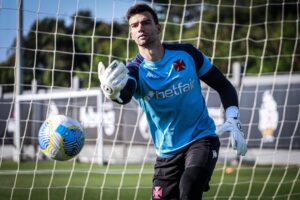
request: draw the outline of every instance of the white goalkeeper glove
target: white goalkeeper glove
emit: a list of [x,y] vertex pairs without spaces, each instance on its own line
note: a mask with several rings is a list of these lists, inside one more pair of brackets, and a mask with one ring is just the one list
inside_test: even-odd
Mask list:
[[121,103],[123,102],[121,98],[120,97],[120,92],[125,86],[127,82],[129,77],[128,72],[129,72],[125,65],[121,62],[114,60],[106,69],[104,65],[101,61],[98,64],[98,77],[100,81],[102,91],[106,97],[112,100],[116,100]]
[[239,118],[239,111],[237,107],[235,106],[231,106],[227,108],[225,113],[226,117],[226,122],[217,129],[217,135],[221,136],[223,133],[227,132],[231,133],[230,134],[232,148],[237,151],[237,155],[241,155],[243,156],[246,154],[247,150],[247,145],[244,138],[244,134],[242,131],[240,122],[238,118]]

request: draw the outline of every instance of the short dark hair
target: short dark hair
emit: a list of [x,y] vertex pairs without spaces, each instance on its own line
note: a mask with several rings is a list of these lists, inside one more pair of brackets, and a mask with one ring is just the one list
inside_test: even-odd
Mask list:
[[151,7],[146,4],[137,4],[133,6],[128,9],[127,13],[126,17],[127,15],[127,19],[129,22],[129,20],[133,15],[138,14],[144,12],[149,12],[152,16],[155,23],[155,24],[159,24],[159,21],[156,13]]

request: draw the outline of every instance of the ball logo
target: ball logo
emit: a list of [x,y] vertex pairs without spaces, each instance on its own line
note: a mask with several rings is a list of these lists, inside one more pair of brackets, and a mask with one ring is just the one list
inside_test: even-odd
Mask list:
[[66,127],[60,124],[56,130],[57,133],[61,135],[64,139],[63,138],[63,143],[65,154],[69,156],[73,156],[77,155],[80,151],[81,150],[81,146],[83,146],[84,140],[84,139],[81,128],[80,127],[74,126]]

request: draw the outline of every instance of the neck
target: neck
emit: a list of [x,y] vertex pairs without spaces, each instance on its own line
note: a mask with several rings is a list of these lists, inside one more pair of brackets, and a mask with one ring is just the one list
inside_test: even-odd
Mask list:
[[164,55],[164,50],[163,45],[159,42],[155,45],[150,46],[152,47],[147,47],[139,46],[139,52],[143,58],[144,58],[149,61],[157,61],[161,59]]

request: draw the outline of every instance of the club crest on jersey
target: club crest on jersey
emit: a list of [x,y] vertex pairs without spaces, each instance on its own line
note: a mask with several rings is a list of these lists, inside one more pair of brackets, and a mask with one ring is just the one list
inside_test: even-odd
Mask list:
[[179,71],[185,70],[185,66],[186,66],[183,60],[177,59],[179,60],[177,60],[173,63],[173,67],[176,71],[181,72]]
[[153,189],[152,193],[153,199],[158,200],[162,198],[163,194],[163,188],[160,186],[155,186]]

